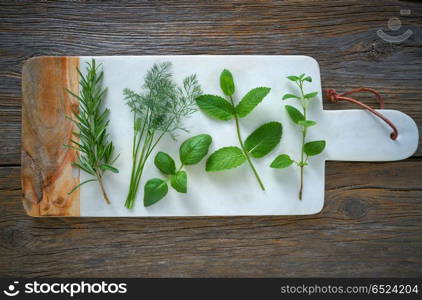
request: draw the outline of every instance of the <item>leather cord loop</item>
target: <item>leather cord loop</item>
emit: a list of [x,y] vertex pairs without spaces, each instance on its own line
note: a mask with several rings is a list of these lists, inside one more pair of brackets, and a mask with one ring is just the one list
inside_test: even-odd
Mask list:
[[335,103],[339,101],[346,101],[351,102],[369,111],[381,119],[385,122],[391,127],[393,131],[390,135],[391,139],[396,140],[398,136],[398,131],[395,125],[386,117],[381,113],[377,111],[373,108],[357,100],[347,96],[351,95],[355,93],[364,92],[369,92],[374,94],[380,104],[380,108],[384,110],[384,101],[382,97],[376,90],[369,88],[358,88],[350,91],[339,94],[333,89],[327,89],[326,92],[327,97],[331,102]]

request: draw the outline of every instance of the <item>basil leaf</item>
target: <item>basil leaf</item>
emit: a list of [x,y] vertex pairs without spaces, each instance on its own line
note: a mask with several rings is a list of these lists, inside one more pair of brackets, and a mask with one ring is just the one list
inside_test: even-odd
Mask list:
[[289,105],[285,105],[285,109],[287,110],[288,114],[294,123],[298,124],[300,120],[301,121],[304,121],[305,119],[304,115],[297,109],[294,107]]
[[204,112],[210,116],[216,119],[223,120],[229,120],[232,118],[234,109],[232,104],[223,98],[219,96],[211,95],[202,95],[196,98],[196,102],[199,108]]
[[285,168],[290,166],[294,161],[286,154],[282,154],[278,156],[277,156],[271,164],[270,167],[273,168]]
[[304,97],[306,99],[310,99],[315,97],[316,95],[317,97],[318,92],[310,92],[312,93],[305,94]]
[[308,156],[312,156],[320,154],[324,149],[326,145],[326,142],[323,140],[319,140],[321,141],[315,141],[309,142],[304,145],[303,150]]
[[230,71],[226,69],[224,69],[221,74],[220,77],[220,86],[225,95],[229,96],[233,95],[234,91],[235,91],[235,87],[233,79],[233,77]]
[[270,152],[277,146],[280,141],[282,134],[282,124],[277,122],[270,122],[261,126],[252,133],[245,141],[244,145],[248,153],[249,153],[256,158],[260,158],[266,155]]
[[250,91],[244,96],[236,107],[236,111],[239,117],[244,117],[250,113],[267,95],[270,91],[272,89],[265,87],[260,87],[253,89]]
[[183,142],[179,150],[180,157],[180,161],[185,165],[191,165],[195,164],[199,162],[207,155],[212,139],[210,135],[206,134],[201,134],[190,138]]
[[298,124],[301,125],[305,127],[309,127],[313,126],[317,124],[315,121],[309,120],[302,120],[298,121]]
[[173,175],[171,177],[171,186],[177,191],[181,193],[187,193],[187,175],[185,171],[180,171]]
[[161,179],[157,178],[155,178],[147,181],[144,188],[144,206],[146,207],[150,206],[154,204],[160,200],[165,197],[168,192],[168,187],[166,182]]
[[232,146],[230,147],[225,147],[218,150],[211,154],[206,163],[206,171],[210,172],[211,171],[218,171],[235,168],[241,165],[245,162],[246,158],[241,149]]
[[158,152],[155,157],[154,162],[155,166],[161,171],[166,174],[170,175],[171,174],[175,174],[176,170],[175,162],[170,155],[167,154],[163,152]]
[[297,76],[287,76],[288,79],[292,81],[298,81],[299,79],[299,77]]
[[284,95],[282,99],[283,100],[289,99],[291,98],[300,99],[300,97],[293,94],[290,94],[288,93]]

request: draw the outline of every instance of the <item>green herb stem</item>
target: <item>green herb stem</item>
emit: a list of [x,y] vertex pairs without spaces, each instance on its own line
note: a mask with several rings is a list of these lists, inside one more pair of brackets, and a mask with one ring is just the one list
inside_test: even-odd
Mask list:
[[96,172],[97,176],[96,175],[97,179],[97,182],[98,180],[99,184],[103,197],[107,204],[110,204],[111,203],[105,190],[102,179],[101,174],[100,175],[98,171]]
[[134,134],[133,138],[132,157],[133,162],[129,188],[125,203],[126,208],[132,209],[135,203],[144,168],[151,154],[162,138],[166,133],[171,134],[175,131],[181,128],[181,118],[190,116],[196,109],[194,106],[194,100],[198,95],[202,93],[199,84],[195,75],[191,75],[183,80],[183,88],[178,86],[173,82],[172,75],[170,71],[171,63],[166,62],[159,64],[155,64],[147,73],[144,79],[143,91],[139,94],[126,88],[123,92],[128,105],[134,114],[133,125]]
[[[306,140],[307,128],[306,126],[302,126],[302,136],[301,155],[301,159],[299,164],[300,168],[300,184],[299,195],[299,199],[302,200],[304,181],[304,169],[305,165],[304,156],[305,156],[304,149],[305,142]],[[306,104],[304,104],[305,99],[304,98],[303,84],[300,80],[298,84],[301,93],[301,97],[300,102],[303,109],[303,111],[304,119],[307,120],[306,111]]]
[[299,200],[302,200],[304,185],[304,169],[308,164],[308,157],[320,154],[324,149],[327,143],[323,140],[306,142],[306,139],[308,128],[317,124],[315,121],[307,120],[307,109],[310,100],[316,96],[319,92],[304,93],[303,86],[304,82],[312,82],[312,78],[309,76],[305,77],[305,73],[298,76],[287,76],[287,79],[296,83],[300,91],[300,95],[288,93],[283,96],[282,100],[290,99],[293,98],[299,101],[302,108],[302,112],[298,109],[290,105],[286,105],[285,108],[291,120],[296,124],[300,126],[302,134],[301,148],[300,161],[293,160],[286,154],[279,155],[271,164],[271,168],[284,168],[288,167],[294,162],[300,169],[300,177]]
[[[235,109],[233,111],[236,126],[236,130],[239,143],[241,147],[242,151],[246,158],[262,190],[265,191],[265,187],[259,175],[250,158],[249,154],[244,145],[241,135],[240,131],[239,118]],[[230,96],[230,100],[234,108],[235,107],[234,102],[232,96]]]
[[[305,144],[306,132],[306,127],[304,127],[302,131],[302,143],[301,147],[302,151],[301,152],[300,171],[300,186],[299,195],[299,199],[302,200],[303,189],[304,181],[304,153],[303,149]],[[305,119],[306,117],[306,108],[304,111]]]

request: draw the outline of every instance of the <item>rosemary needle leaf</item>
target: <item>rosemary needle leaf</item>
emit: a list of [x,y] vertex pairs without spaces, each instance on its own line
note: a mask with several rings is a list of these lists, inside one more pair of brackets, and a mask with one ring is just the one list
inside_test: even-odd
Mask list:
[[102,81],[104,73],[93,59],[91,63],[87,63],[86,76],[78,68],[77,71],[80,77],[80,90],[78,95],[68,89],[68,93],[79,100],[79,107],[78,111],[73,111],[74,118],[66,117],[77,125],[79,132],[73,133],[79,140],[71,140],[72,145],[66,147],[79,151],[78,160],[72,164],[96,178],[87,180],[74,187],[70,193],[77,189],[83,184],[93,181],[98,181],[105,201],[109,204],[109,200],[102,183],[103,176],[106,171],[119,172],[116,168],[112,166],[117,157],[113,156],[114,147],[111,141],[109,141],[109,135],[107,129],[109,122],[108,118],[109,114],[109,109],[103,109],[102,106],[106,93],[107,89],[102,86]]
[[96,179],[91,179],[87,180],[77,185],[69,192],[68,191],[68,195],[72,194],[74,191],[78,189],[78,188],[86,183],[94,181],[96,181]]

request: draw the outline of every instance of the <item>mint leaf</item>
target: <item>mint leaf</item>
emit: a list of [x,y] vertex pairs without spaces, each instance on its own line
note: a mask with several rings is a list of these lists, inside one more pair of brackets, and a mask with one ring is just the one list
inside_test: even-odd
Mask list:
[[306,99],[310,99],[315,97],[316,95],[317,97],[318,92],[310,92],[312,93],[305,94],[303,97]]
[[291,98],[300,99],[300,97],[293,94],[290,94],[288,93],[284,95],[282,99],[283,100],[289,99]]
[[206,171],[210,172],[211,171],[220,171],[235,168],[241,165],[245,162],[246,158],[241,149],[237,147],[232,146],[230,147],[225,147],[218,150],[211,154],[206,163]]
[[288,79],[292,81],[298,81],[299,79],[299,77],[297,76],[287,76]]
[[191,165],[199,163],[206,155],[208,153],[209,147],[212,141],[212,137],[207,134],[201,134],[190,138],[183,142],[179,150],[180,160],[183,165]]
[[244,117],[250,113],[267,95],[270,91],[272,89],[265,87],[257,87],[259,88],[255,88],[250,91],[244,96],[236,107],[236,111],[239,117]]
[[286,105],[285,108],[288,113],[288,114],[294,123],[298,124],[299,121],[304,121],[305,119],[304,115],[297,109],[295,107],[288,105]]
[[147,207],[152,205],[160,200],[165,197],[168,191],[168,187],[166,182],[161,179],[157,178],[155,178],[147,181],[144,188],[144,206]]
[[294,161],[286,154],[282,154],[278,156],[277,156],[271,164],[270,167],[273,168],[284,168],[288,167],[293,164]]
[[226,69],[224,69],[221,74],[220,77],[220,86],[225,95],[229,96],[233,95],[234,91],[235,91],[235,87],[233,79],[233,77],[230,71]]
[[155,157],[154,162],[155,166],[161,171],[166,174],[170,175],[171,174],[175,174],[176,170],[175,162],[172,158],[171,156],[166,153],[162,152],[158,152]]
[[309,120],[302,120],[298,121],[298,124],[301,125],[305,127],[309,127],[313,126],[317,124],[315,121]]
[[196,102],[199,108],[204,112],[210,116],[216,119],[223,120],[229,120],[232,118],[234,109],[232,104],[223,98],[219,96],[211,95],[202,95],[196,98]]
[[282,127],[281,123],[275,122],[270,122],[261,126],[252,133],[245,141],[244,145],[248,153],[250,153],[253,157],[258,158],[262,157],[266,155],[270,152],[277,146],[280,141],[282,134]]
[[309,142],[304,145],[303,150],[308,156],[312,156],[320,154],[324,149],[326,145],[326,142],[323,140],[319,140],[321,141],[315,141]]
[[177,191],[181,193],[187,193],[187,175],[185,171],[180,171],[173,175],[172,175],[170,180],[171,182],[171,186]]

